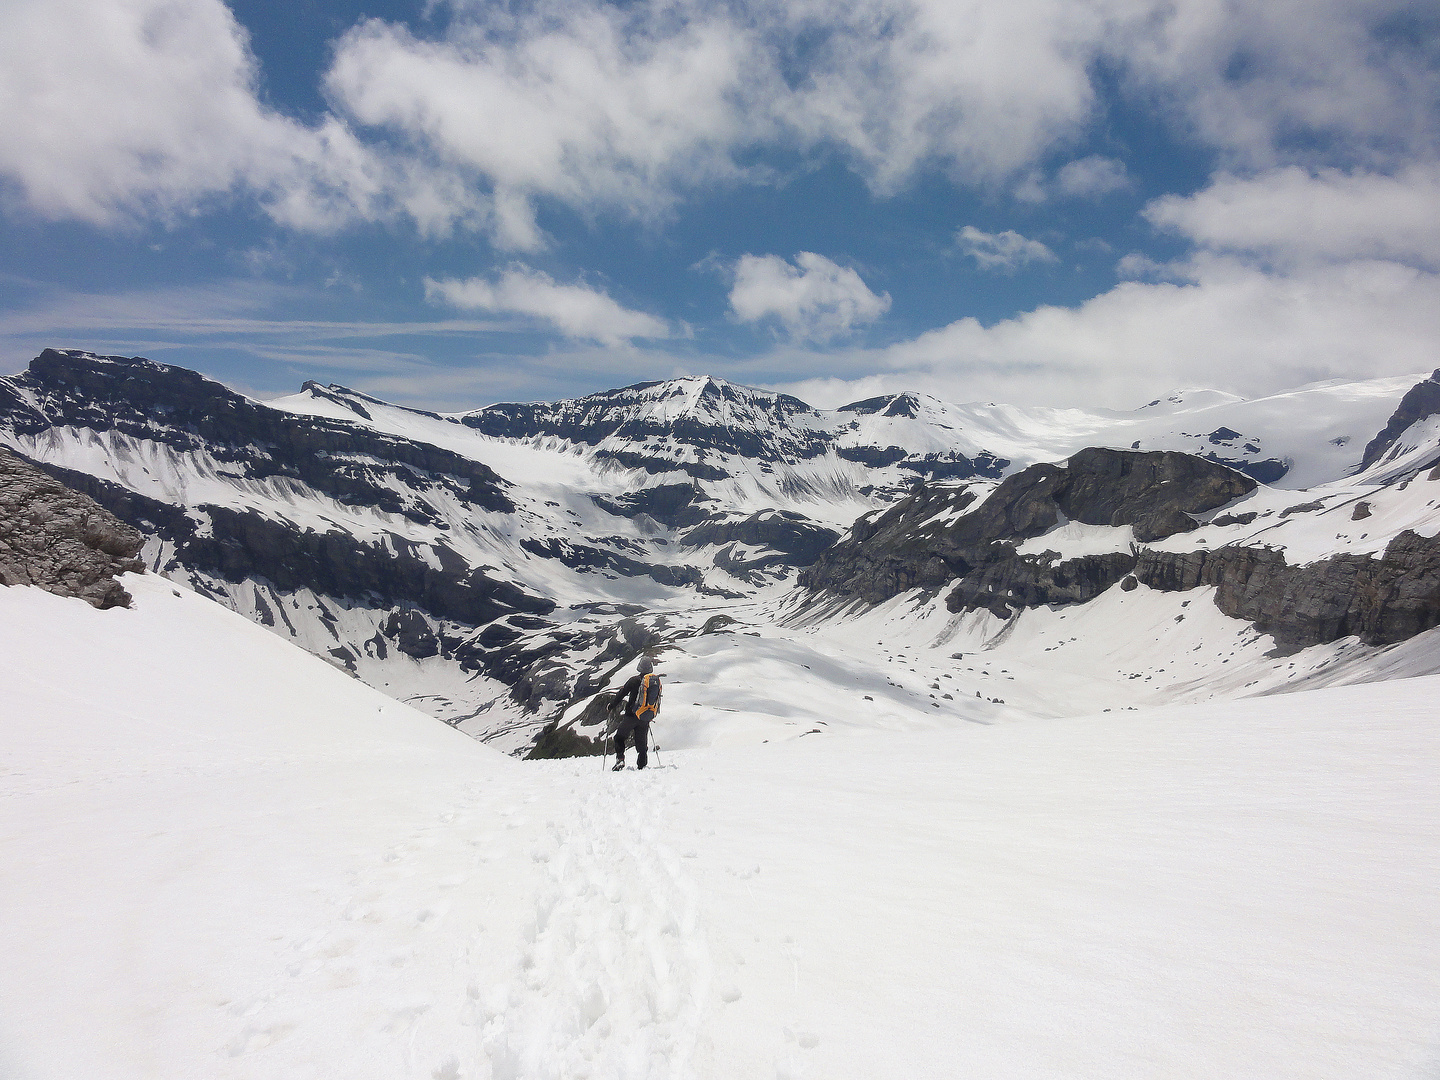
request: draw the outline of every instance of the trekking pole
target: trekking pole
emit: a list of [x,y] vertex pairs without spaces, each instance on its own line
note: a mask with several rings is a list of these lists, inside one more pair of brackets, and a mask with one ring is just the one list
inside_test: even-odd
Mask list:
[[652,747],[656,756],[657,768],[663,768],[663,760],[661,756],[661,751],[658,742],[652,742]]

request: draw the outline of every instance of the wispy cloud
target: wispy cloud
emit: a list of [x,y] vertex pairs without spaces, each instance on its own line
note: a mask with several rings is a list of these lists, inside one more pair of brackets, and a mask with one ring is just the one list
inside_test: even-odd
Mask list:
[[592,340],[612,345],[638,338],[657,339],[671,337],[671,330],[664,321],[646,313],[625,308],[603,291],[583,285],[559,283],[543,272],[516,264],[494,279],[481,278],[436,280],[425,278],[426,298],[460,308],[524,315],[546,322],[567,337]]
[[962,252],[974,258],[980,269],[1012,273],[1029,263],[1055,263],[1059,260],[1052,250],[1042,242],[1027,238],[1012,229],[997,233],[988,233],[968,224],[957,232],[957,242]]

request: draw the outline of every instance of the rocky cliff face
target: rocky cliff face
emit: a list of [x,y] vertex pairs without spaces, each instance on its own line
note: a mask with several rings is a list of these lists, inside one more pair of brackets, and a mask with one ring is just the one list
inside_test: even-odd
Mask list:
[[1216,586],[1215,603],[1226,615],[1247,620],[1274,637],[1283,652],[1354,636],[1371,645],[1395,644],[1440,624],[1440,537],[1425,538],[1408,529],[1393,539],[1379,559],[1361,555],[1341,555],[1300,566],[1289,566],[1281,553],[1246,546],[1180,553],[1145,549],[1135,561],[1135,578],[1141,583],[1163,591],[1183,591],[1206,585]]
[[[858,522],[848,539],[824,555],[801,580],[812,588],[876,603],[913,587],[939,589],[955,581],[945,600],[949,611],[987,610],[1004,619],[1025,608],[1086,603],[1118,583],[1174,593],[1213,585],[1218,609],[1273,636],[1282,653],[1354,636],[1369,645],[1393,644],[1440,625],[1440,539],[1405,530],[1396,535],[1378,559],[1367,554],[1340,554],[1299,565],[1289,564],[1283,551],[1243,543],[1190,551],[1160,550],[1144,545],[1196,528],[1195,515],[1218,508],[1254,489],[1253,481],[1205,460],[1182,455],[1086,450],[1063,466],[1037,465],[1007,479],[982,501],[968,488],[925,488],[879,517]],[[1096,525],[1130,525],[1136,542],[1127,549],[1062,559],[1054,550],[1020,554],[1019,542],[1042,535],[1067,520]],[[1406,395],[1408,425],[1420,421],[1429,390]],[[1275,520],[1324,510],[1324,499],[1288,506]],[[1216,515],[1215,525],[1249,525],[1257,514]],[[1369,502],[1365,514],[1350,513],[1345,520],[1367,519]],[[1401,478],[1398,490],[1414,480]]]
[[0,585],[33,585],[59,595],[82,598],[99,609],[129,605],[131,598],[115,577],[124,572],[143,572],[143,563],[138,556],[146,538],[84,495],[70,488],[0,447]]
[[1046,596],[1072,593],[1076,598],[1114,582],[1115,567],[1106,559],[1075,566],[1050,567],[1042,557],[1019,557],[1016,543],[1045,533],[1067,519],[1095,525],[1132,526],[1136,540],[1147,542],[1195,528],[1197,515],[1221,506],[1255,489],[1255,481],[1227,467],[1189,455],[1170,452],[1139,452],[1092,448],[1077,453],[1065,465],[1039,464],[1012,475],[981,500],[971,488],[925,486],[875,520],[858,521],[849,538],[825,554],[800,579],[808,588],[858,597],[873,604],[912,588],[936,588],[957,577],[965,580],[962,605],[969,607],[1004,605],[1012,592],[1019,599]]
[[1365,448],[1360,468],[1364,470],[1381,459],[1394,444],[1403,432],[1419,421],[1440,413],[1440,368],[1426,380],[1417,384],[1407,392],[1385,426]]

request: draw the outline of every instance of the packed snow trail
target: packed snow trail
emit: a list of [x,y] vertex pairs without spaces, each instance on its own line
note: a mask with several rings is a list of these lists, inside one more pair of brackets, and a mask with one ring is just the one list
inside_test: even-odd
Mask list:
[[548,823],[544,837],[532,850],[532,859],[549,867],[549,878],[537,904],[518,979],[487,994],[491,1016],[483,1040],[494,1080],[561,1080],[589,1077],[635,1080],[691,1080],[703,1053],[702,1026],[710,1002],[711,966],[700,910],[699,889],[683,868],[680,856],[661,841],[659,827],[672,786],[661,773],[630,772],[616,775],[580,774],[574,815],[562,823]]

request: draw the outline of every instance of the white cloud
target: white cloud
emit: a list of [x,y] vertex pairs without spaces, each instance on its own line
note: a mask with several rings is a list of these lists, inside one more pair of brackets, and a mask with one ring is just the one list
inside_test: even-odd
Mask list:
[[1394,162],[1418,155],[1434,156],[1440,76],[1417,39],[1433,33],[1433,10],[1411,0],[1191,0],[1179,3],[1139,3],[1127,13],[1115,7],[1107,53],[1117,61],[1128,84],[1165,106],[1184,131],[1225,152],[1235,163],[1251,168],[1326,156]]
[[1323,169],[1314,172],[1296,167],[1273,170],[1248,179],[1221,175],[1202,191],[1190,197],[1168,196],[1152,201],[1143,213],[1154,225],[1178,232],[1209,249],[1250,253],[1285,262],[1312,259],[1381,258],[1440,270],[1440,164],[1416,164],[1393,175]]
[[543,272],[518,265],[507,270],[493,281],[478,277],[464,280],[425,280],[426,298],[459,308],[525,315],[548,322],[567,337],[590,340],[614,346],[635,338],[659,339],[672,336],[665,322],[651,315],[625,308],[605,293],[582,285],[562,285]]
[[294,228],[328,230],[357,219],[372,220],[403,211],[431,232],[482,209],[475,198],[423,164],[391,162],[361,144],[344,124],[332,116],[308,127],[262,106],[256,95],[258,74],[246,34],[221,0],[14,0],[0,7],[0,140],[0,172],[32,212],[50,219],[72,218],[108,227],[147,218],[172,219],[213,202],[241,196],[257,199],[273,218]]
[[1054,188],[1063,196],[1089,198],[1101,196],[1130,187],[1131,182],[1124,163],[1116,159],[1092,155],[1071,162],[1060,169],[1055,177]]
[[651,220],[669,210],[680,187],[740,175],[731,155],[736,147],[769,137],[765,110],[752,108],[775,77],[748,31],[722,17],[664,3],[619,6],[583,2],[537,5],[528,15],[516,16],[498,7],[457,7],[450,36],[444,41],[419,41],[405,29],[371,19],[340,40],[327,86],[361,124],[390,129],[488,187],[495,195],[494,235],[501,246],[531,251],[545,244],[534,219],[533,198],[546,195],[578,208],[614,210]]
[[779,318],[793,338],[825,342],[849,332],[856,327],[873,322],[891,308],[889,294],[875,295],[854,269],[844,267],[823,256],[802,251],[794,257],[794,265],[776,255],[743,255],[735,265],[733,286],[729,296],[731,309],[740,321],[755,322],[771,317]]
[[[1093,72],[1114,70],[1125,93],[1165,109],[1175,132],[1207,142],[1248,171],[1294,162],[1366,163],[1385,172],[1435,155],[1440,76],[1411,40],[1383,28],[1417,9],[1413,0],[1123,0],[727,0],[641,0],[623,5],[593,0],[539,0],[523,5],[452,2],[442,35],[423,41],[401,27],[370,19],[338,39],[326,86],[338,111],[309,126],[262,106],[245,34],[221,0],[9,0],[0,9],[0,170],[33,212],[103,224],[188,213],[214,199],[251,198],[288,226],[315,229],[404,217],[429,234],[460,226],[486,228],[500,245],[530,251],[546,243],[535,219],[536,199],[554,199],[580,211],[660,221],[693,189],[765,176],[751,165],[758,151],[839,152],[881,194],[901,190],[920,169],[938,165],[966,184],[1011,186],[1084,133],[1102,107]],[[1083,158],[1063,168],[1052,184],[1060,194],[1097,195],[1125,178],[1107,158]]]
[[1040,241],[1029,239],[1012,230],[991,234],[968,225],[957,232],[957,242],[963,252],[974,258],[981,269],[1013,273],[1022,266],[1033,262],[1054,263],[1059,259],[1049,247]]
[[1202,385],[1254,396],[1329,378],[1359,379],[1429,370],[1435,366],[1435,342],[1440,339],[1440,275],[1384,262],[1315,265],[1287,274],[1270,273],[1233,258],[1205,255],[1190,264],[1188,280],[1177,282],[1128,282],[1073,308],[1046,306],[988,326],[970,317],[885,349],[791,358],[797,374],[853,373],[820,385],[798,379],[786,387],[799,395],[824,393],[831,402],[867,393],[919,388],[956,401],[990,400],[1063,406],[1078,403],[1124,408],[1175,386]]

